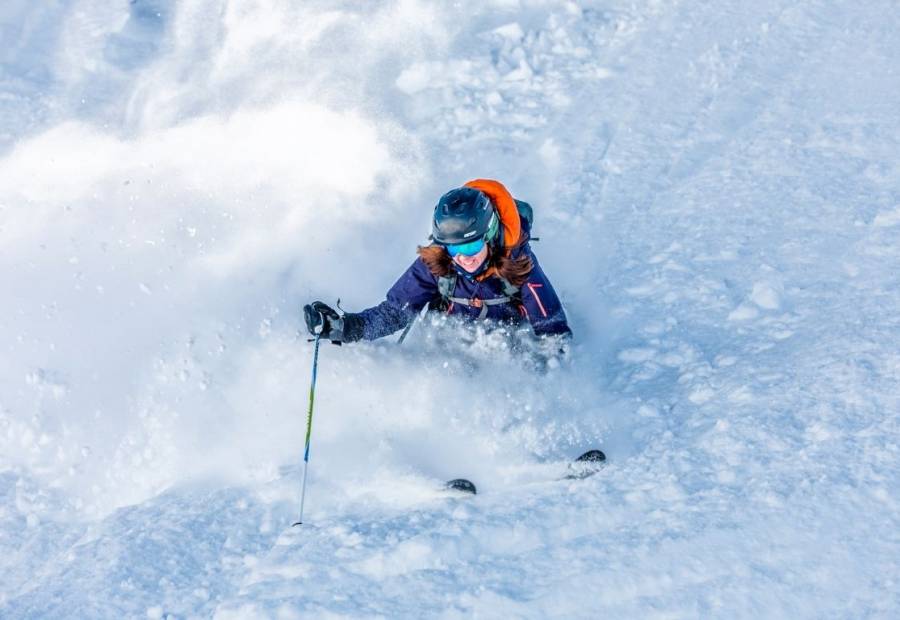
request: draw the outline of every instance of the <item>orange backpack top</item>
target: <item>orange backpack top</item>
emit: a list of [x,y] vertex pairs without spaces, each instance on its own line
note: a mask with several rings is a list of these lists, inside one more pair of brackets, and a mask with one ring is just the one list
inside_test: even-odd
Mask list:
[[504,185],[497,181],[488,179],[478,179],[467,182],[464,186],[478,190],[487,195],[497,210],[503,229],[503,243],[504,251],[508,254],[519,242],[522,231],[520,216],[516,201]]

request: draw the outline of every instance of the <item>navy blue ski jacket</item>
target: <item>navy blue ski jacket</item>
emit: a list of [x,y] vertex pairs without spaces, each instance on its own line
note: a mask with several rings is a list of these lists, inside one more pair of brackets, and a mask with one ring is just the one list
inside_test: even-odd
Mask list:
[[[441,300],[437,279],[430,271],[421,258],[417,258],[386,294],[386,300],[357,314],[363,321],[363,339],[372,340],[386,336],[404,328],[428,303]],[[554,289],[541,268],[528,243],[516,249],[514,256],[526,254],[532,259],[533,269],[521,290],[521,303],[511,302],[488,307],[486,319],[518,324],[529,321],[536,335],[571,335],[564,310]],[[504,297],[503,284],[499,277],[493,276],[477,282],[459,270],[453,297],[481,300]],[[460,304],[451,304],[446,313],[475,321],[482,309]]]

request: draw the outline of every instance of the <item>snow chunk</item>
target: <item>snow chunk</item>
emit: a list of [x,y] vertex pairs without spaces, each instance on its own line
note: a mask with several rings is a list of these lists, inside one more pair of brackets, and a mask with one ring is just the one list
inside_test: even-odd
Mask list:
[[665,354],[658,360],[661,365],[670,367],[677,368],[685,364],[686,360],[684,356],[680,354],[671,352]]
[[648,361],[654,358],[657,352],[655,349],[647,347],[639,347],[637,348],[625,349],[618,354],[618,359],[623,362],[630,363],[640,363]]
[[430,88],[437,88],[471,80],[473,65],[470,61],[462,60],[445,62],[434,61],[424,62],[418,62],[403,70],[395,82],[396,87],[408,95],[413,95]]
[[827,424],[823,422],[815,422],[807,427],[805,433],[808,439],[814,442],[823,442],[835,439],[839,434]]
[[703,386],[695,389],[689,394],[688,398],[693,404],[701,405],[709,401],[715,396],[715,392],[708,386]]
[[875,218],[873,222],[873,226],[883,228],[888,227],[892,227],[900,224],[900,206],[892,211],[884,213],[879,213]]
[[753,319],[759,316],[759,311],[757,308],[745,303],[743,303],[732,311],[727,318],[730,321],[741,321]]
[[737,403],[752,403],[754,396],[752,390],[747,386],[742,386],[735,389],[728,394],[729,401]]
[[658,282],[648,282],[643,284],[626,288],[625,292],[630,295],[636,297],[643,297],[650,296],[657,293],[660,289]]
[[546,167],[551,168],[558,168],[561,161],[561,152],[559,147],[556,142],[554,142],[552,138],[548,138],[541,145],[538,152]]
[[485,97],[485,101],[488,105],[496,107],[502,104],[504,100],[501,94],[496,91],[492,91]]
[[511,41],[519,41],[524,38],[524,31],[518,22],[513,22],[496,28],[491,32]]
[[395,82],[395,86],[408,95],[413,95],[428,88],[432,80],[432,63],[416,63],[411,67],[404,70],[398,77]]
[[641,405],[636,412],[638,416],[645,418],[654,418],[659,416],[658,411],[654,408],[647,405]]
[[753,303],[762,308],[770,310],[777,310],[781,305],[781,297],[778,289],[771,282],[761,281],[754,284],[750,298]]
[[378,579],[403,575],[407,573],[430,568],[438,568],[440,564],[440,558],[436,557],[431,546],[422,541],[416,540],[409,540],[401,543],[393,550],[385,552],[379,552],[358,563],[356,568],[362,573]]
[[733,484],[736,479],[734,472],[730,470],[722,470],[717,473],[716,477],[718,482],[722,484]]
[[524,81],[529,79],[533,76],[534,72],[533,70],[526,60],[523,59],[519,61],[517,68],[511,71],[504,76],[504,80],[509,81]]

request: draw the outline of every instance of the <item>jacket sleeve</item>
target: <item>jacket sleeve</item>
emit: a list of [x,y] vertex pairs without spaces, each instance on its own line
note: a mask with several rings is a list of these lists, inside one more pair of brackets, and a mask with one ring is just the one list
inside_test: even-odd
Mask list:
[[366,340],[374,340],[391,334],[405,327],[426,304],[439,294],[436,280],[422,261],[418,258],[414,262],[389,290],[384,301],[357,314],[362,321],[362,338]]
[[536,335],[564,335],[571,336],[572,332],[568,325],[564,309],[552,285],[540,266],[536,256],[528,250],[533,263],[533,269],[527,281],[522,287],[522,302],[527,317],[531,324]]

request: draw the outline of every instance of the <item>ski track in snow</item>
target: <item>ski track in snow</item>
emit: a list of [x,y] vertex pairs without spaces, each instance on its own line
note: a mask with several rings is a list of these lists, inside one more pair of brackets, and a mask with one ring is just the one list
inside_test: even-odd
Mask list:
[[[43,5],[14,0],[0,10],[0,87],[0,283],[9,296],[0,320],[0,617],[562,617],[893,618],[900,614],[900,129],[899,18],[893,3],[633,3],[500,2],[449,7],[415,2],[366,4],[137,1],[114,10],[85,0]],[[341,295],[349,311],[377,301],[425,238],[429,207],[442,191],[474,176],[495,176],[536,206],[537,253],[562,296],[577,336],[570,365],[536,377],[495,335],[467,332],[457,344],[455,326],[418,325],[402,349],[388,341],[322,349],[306,523],[295,529],[311,347],[297,333],[301,302]],[[581,481],[560,481],[567,460],[599,442],[611,460],[599,474]],[[439,490],[442,479],[473,478],[480,495],[462,499]]]

